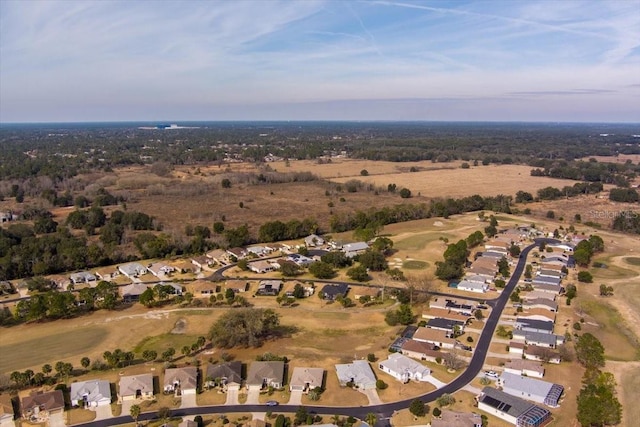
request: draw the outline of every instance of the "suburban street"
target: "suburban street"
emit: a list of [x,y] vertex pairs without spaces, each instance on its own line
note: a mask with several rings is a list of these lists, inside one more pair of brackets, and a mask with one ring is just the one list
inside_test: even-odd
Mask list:
[[[389,420],[394,412],[407,408],[413,400],[420,399],[426,403],[434,401],[443,394],[451,394],[461,389],[471,382],[478,374],[482,370],[486,356],[501,315],[524,270],[529,252],[542,243],[558,243],[557,239],[539,238],[522,250],[519,260],[507,284],[498,298],[486,302],[492,309],[491,313],[487,318],[483,329],[470,362],[466,369],[451,382],[436,390],[417,396],[394,402],[371,406],[335,407],[305,405],[310,412],[321,414],[336,414],[364,419],[368,413],[375,413],[378,420],[376,427],[390,426]],[[200,406],[172,410],[172,416],[190,416],[208,414],[214,414],[264,412],[275,409],[264,405],[248,404],[230,405]],[[81,427],[106,427],[133,421],[128,414],[117,417],[75,425]],[[294,412],[298,409],[298,405],[279,405],[276,412]],[[156,416],[155,412],[141,414],[138,420],[151,420]],[[223,277],[221,273],[229,267],[218,270],[215,274],[219,277]],[[449,295],[445,293],[436,293],[437,295],[459,297],[459,295]]]

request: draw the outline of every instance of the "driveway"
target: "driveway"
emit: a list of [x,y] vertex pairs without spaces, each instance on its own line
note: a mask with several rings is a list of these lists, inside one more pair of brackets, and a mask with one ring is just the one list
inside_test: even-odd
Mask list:
[[378,405],[382,404],[382,402],[379,397],[376,389],[361,390],[359,389],[360,392],[366,395],[369,401],[369,405]]
[[103,405],[90,409],[92,410],[96,413],[96,417],[95,420],[99,420],[108,419],[113,417],[110,405]]
[[302,391],[291,391],[290,399],[288,403],[288,405],[301,405],[301,401],[303,393]]
[[247,397],[246,404],[259,404],[259,400],[260,390],[256,388],[250,388],[248,391]]
[[430,375],[426,377],[426,382],[427,382],[433,385],[437,388],[440,388],[447,384],[443,382]]
[[127,400],[122,402],[122,406],[121,415],[127,416],[125,415],[130,415],[130,409],[132,405],[139,403],[134,400]]
[[51,427],[66,427],[65,418],[65,414],[63,413],[57,413],[49,416],[49,424],[47,424]]
[[227,393],[225,405],[235,405],[239,404],[238,396],[239,392],[239,388],[230,388],[232,387],[228,388],[226,393]]
[[182,408],[197,407],[196,394],[183,394],[181,397],[181,403],[180,408]]

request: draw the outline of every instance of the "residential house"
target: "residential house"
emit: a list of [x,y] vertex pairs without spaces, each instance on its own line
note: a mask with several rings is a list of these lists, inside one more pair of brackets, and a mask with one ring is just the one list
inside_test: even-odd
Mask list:
[[195,266],[189,261],[191,260],[182,259],[178,259],[180,260],[171,261],[171,265],[176,268],[176,271],[183,274],[188,273],[193,273],[195,270]]
[[239,389],[242,383],[242,379],[241,375],[242,371],[242,363],[238,361],[225,362],[227,363],[212,365],[214,364],[208,364],[206,369],[205,384],[209,387],[213,387],[217,381],[225,389]]
[[413,336],[413,340],[420,341],[430,343],[440,348],[453,349],[456,344],[456,340],[450,337],[446,332],[441,330],[423,327],[419,327]]
[[0,427],[15,427],[14,420],[14,415],[13,406],[11,401],[11,397],[8,393],[0,394]]
[[546,425],[549,421],[551,417],[551,413],[546,409],[504,392],[491,387],[484,387],[478,399],[478,409],[484,411],[519,427],[540,427]]
[[245,423],[244,422],[244,426],[249,427],[266,427],[271,425],[272,424],[268,424],[263,420],[257,418],[253,418],[252,420]]
[[479,414],[453,411],[445,409],[441,412],[440,418],[433,417],[431,420],[431,427],[483,427],[482,419]]
[[436,350],[434,345],[426,342],[409,339],[405,339],[400,347],[400,352],[404,355],[415,359],[436,362],[437,357],[443,357],[444,354]]
[[461,299],[455,299],[440,297],[436,297],[429,303],[430,307],[444,309],[461,313],[466,315],[471,316],[477,307],[477,302]]
[[163,288],[167,295],[172,295],[176,296],[178,295],[182,295],[183,291],[183,290],[182,286],[172,282],[160,282],[162,283],[158,283],[153,286],[155,288],[159,286],[163,286],[165,288]]
[[278,264],[263,260],[259,260],[257,261],[248,263],[248,268],[252,271],[259,274],[263,274],[269,272],[279,269],[280,265]]
[[72,283],[75,284],[79,284],[86,283],[95,282],[97,279],[95,275],[87,271],[82,271],[80,272],[72,273],[69,278]]
[[211,260],[212,262],[209,262],[210,265],[213,262],[221,265],[225,265],[229,263],[230,262],[229,258],[229,254],[225,251],[221,249],[215,249],[206,253],[205,256]]
[[532,360],[545,362],[549,363],[558,364],[562,361],[559,353],[549,348],[530,344],[526,346],[523,353],[523,357],[528,360]]
[[538,285],[549,285],[560,286],[561,281],[561,277],[559,277],[537,276],[535,276],[532,281],[532,286],[533,284],[534,288]]
[[315,261],[311,258],[307,257],[300,254],[289,254],[284,260],[293,262],[300,267],[306,267],[313,263]]
[[165,370],[164,377],[164,383],[163,387],[164,393],[172,393],[177,396],[184,395],[195,395],[197,391],[198,379],[198,375],[197,368],[193,366],[186,366],[188,367],[176,368],[169,368]]
[[504,257],[506,257],[506,251],[502,252],[498,252],[498,251],[494,249],[495,250],[489,250],[485,251],[480,254],[480,257],[485,258],[489,258],[497,260],[499,260]]
[[284,384],[284,371],[285,365],[283,361],[256,361],[251,363],[247,376],[246,384],[248,389],[256,389],[260,390],[267,387],[272,387],[278,389],[282,388]]
[[261,246],[255,245],[257,246],[251,246],[246,248],[246,252],[249,254],[252,254],[259,257],[263,257],[268,255],[272,253],[273,249],[270,247],[265,246]]
[[250,287],[249,283],[245,280],[240,280],[228,279],[230,280],[226,280],[224,288],[225,290],[230,289],[235,293],[237,293],[246,292],[249,288]]
[[422,318],[429,319],[440,318],[452,320],[462,322],[466,324],[469,321],[470,317],[466,315],[462,314],[458,312],[445,309],[435,308],[431,308],[422,314]]
[[513,338],[519,340],[523,341],[527,344],[532,344],[537,346],[551,348],[555,348],[560,344],[564,343],[564,337],[559,335],[541,332],[537,332],[518,330],[517,329],[513,331]]
[[218,293],[220,289],[220,285],[210,281],[206,280],[197,280],[186,284],[187,291],[192,293],[196,297],[203,297],[208,298],[212,295]]
[[192,420],[186,419],[184,420],[178,424],[178,427],[198,427],[199,425],[198,423]]
[[134,302],[139,300],[141,294],[147,290],[147,285],[143,283],[133,283],[119,288],[121,294],[124,302]]
[[304,239],[305,245],[308,247],[313,247],[322,246],[326,243],[325,242],[323,238],[315,234],[311,234]]
[[375,389],[376,387],[376,377],[368,362],[364,360],[357,360],[348,364],[336,364],[336,370],[339,382],[341,386],[347,386],[347,384],[352,384],[356,387],[362,390]]
[[196,272],[200,272],[204,270],[209,270],[209,264],[210,264],[212,260],[204,255],[203,255],[191,258],[191,262],[196,268]]
[[315,291],[314,285],[309,284],[299,281],[288,281],[284,283],[282,290],[285,296],[290,297],[294,297],[294,292],[296,285],[302,286],[304,298],[307,298],[313,295]]
[[356,243],[351,243],[343,245],[341,249],[347,257],[352,258],[364,252],[369,249],[369,245],[365,242],[354,242]]
[[338,284],[328,284],[324,285],[321,291],[324,300],[328,300],[332,301],[336,299],[339,295],[345,297],[349,290],[349,286],[343,282]]
[[518,375],[525,375],[531,377],[541,378],[544,376],[545,370],[542,364],[536,361],[529,360],[523,359],[514,359],[506,362],[504,366],[504,372],[506,372]]
[[464,279],[458,283],[457,288],[459,290],[477,293],[486,293],[489,289],[489,285],[486,283],[482,283],[473,281],[469,281]]
[[544,309],[556,313],[558,310],[558,303],[551,299],[543,298],[534,298],[530,299],[524,299],[522,304],[523,308],[528,310],[535,309]]
[[20,407],[22,411],[22,415],[24,419],[34,422],[39,422],[46,421],[50,415],[64,412],[64,405],[65,407],[63,392],[60,390],[54,390],[50,391],[35,391],[22,398],[20,402]]
[[314,368],[294,367],[292,375],[289,385],[290,385],[290,391],[300,391],[304,393],[307,393],[317,387],[323,388],[324,369],[320,368]]
[[561,385],[521,375],[508,372],[503,372],[497,382],[504,392],[512,395],[518,397],[538,403],[542,403],[553,408],[559,406],[559,401],[565,388]]
[[380,288],[375,287],[363,286],[354,286],[350,289],[352,290],[352,295],[354,299],[358,300],[362,297],[369,297],[373,300],[379,296],[381,291]]
[[479,265],[476,260],[469,268],[467,271],[467,273],[475,275],[481,275],[487,277],[494,277],[498,270],[497,265],[489,266]]
[[550,321],[546,321],[531,319],[527,319],[520,317],[516,317],[515,328],[519,330],[533,332],[549,333],[549,334],[553,333],[554,326],[554,322]]
[[94,407],[103,406],[111,405],[111,390],[109,382],[104,380],[88,380],[90,381],[75,382],[71,384],[70,393],[70,399],[72,406]]
[[544,292],[552,295],[553,296],[557,295],[561,292],[562,288],[560,285],[545,284],[539,283],[533,283],[533,286],[535,291]]
[[255,295],[272,296],[277,296],[280,292],[283,282],[280,280],[263,280],[259,282],[258,288]]
[[561,271],[558,271],[554,269],[544,269],[544,268],[539,270],[536,274],[539,277],[547,277],[555,279],[561,279],[565,276],[564,275]]
[[248,254],[246,250],[243,248],[239,247],[235,247],[233,248],[227,249],[227,252],[232,262],[236,262],[239,260],[246,258]]
[[457,328],[461,332],[464,330],[465,322],[455,320],[439,318],[434,318],[427,321],[426,327],[429,328],[444,331],[450,336],[454,336]]
[[494,279],[494,275],[489,275],[474,273],[469,273],[471,274],[466,274],[463,279],[470,282],[475,282],[483,284],[487,284],[491,283]]
[[555,322],[556,318],[555,313],[547,309],[541,308],[528,308],[525,312],[519,313],[519,318],[526,319],[530,319],[544,321],[548,321]]
[[427,381],[430,377],[431,372],[430,369],[416,361],[406,356],[399,353],[391,353],[386,360],[379,362],[378,368],[404,383],[410,382],[408,380],[423,381]]
[[95,275],[101,280],[107,281],[111,281],[118,277],[120,274],[119,270],[115,267],[102,267],[104,268],[99,268],[95,270],[94,271]]
[[153,376],[150,374],[139,374],[141,375],[124,376],[120,377],[119,386],[119,401],[125,401],[141,399],[153,399],[154,395],[153,380]]
[[143,265],[136,262],[124,264],[118,266],[118,270],[124,275],[130,279],[136,278],[140,276],[145,274],[148,270]]
[[148,270],[150,273],[159,278],[163,277],[176,271],[175,267],[166,264],[161,262],[156,262],[158,263],[153,263],[149,265]]
[[525,343],[524,343],[512,341],[509,344],[509,353],[512,354],[523,355],[526,346]]

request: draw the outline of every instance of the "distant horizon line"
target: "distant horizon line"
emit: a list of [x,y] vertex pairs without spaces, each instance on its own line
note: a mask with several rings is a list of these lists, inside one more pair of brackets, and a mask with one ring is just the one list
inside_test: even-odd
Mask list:
[[159,125],[189,123],[189,124],[196,123],[459,123],[480,124],[484,123],[507,124],[580,124],[584,125],[591,124],[602,124],[613,125],[617,124],[628,125],[640,125],[640,121],[574,121],[510,120],[398,120],[393,120],[371,119],[364,120],[346,119],[292,119],[228,119],[226,120],[92,120],[70,121],[22,121],[4,122],[0,121],[0,127],[4,126],[21,125],[49,125],[72,124],[152,124]]

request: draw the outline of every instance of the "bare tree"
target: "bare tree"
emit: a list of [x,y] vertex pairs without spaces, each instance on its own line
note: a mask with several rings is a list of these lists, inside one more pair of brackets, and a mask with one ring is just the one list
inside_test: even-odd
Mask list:
[[424,303],[429,302],[433,290],[435,286],[434,276],[429,273],[424,273],[414,276],[407,276],[407,288],[410,294],[411,303]]
[[465,365],[465,362],[459,358],[457,354],[453,352],[449,352],[444,355],[443,362],[445,366],[449,369],[456,370],[462,369]]

